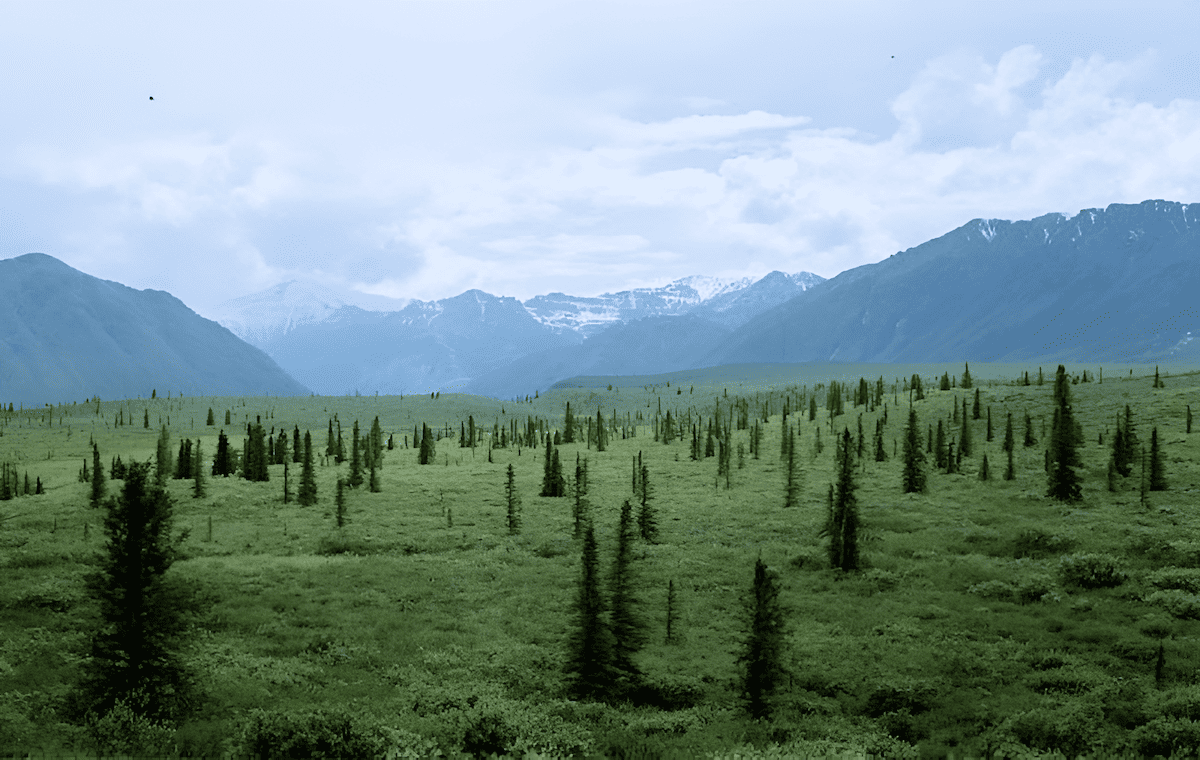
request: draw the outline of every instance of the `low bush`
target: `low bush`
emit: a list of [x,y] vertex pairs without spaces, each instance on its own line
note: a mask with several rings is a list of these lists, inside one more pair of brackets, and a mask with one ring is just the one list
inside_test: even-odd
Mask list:
[[321,556],[330,556],[339,554],[364,555],[377,553],[377,548],[361,537],[353,536],[338,531],[321,537],[314,553]]
[[87,735],[95,751],[102,757],[113,755],[123,755],[161,757],[176,755],[175,728],[169,724],[153,721],[135,712],[127,701],[118,699],[111,710],[101,717],[90,716],[86,722]]
[[1016,587],[1010,582],[998,580],[991,580],[969,586],[966,592],[988,599],[1010,602],[1016,601]]
[[1150,584],[1160,589],[1178,589],[1194,595],[1200,594],[1200,568],[1185,568],[1171,567],[1153,571],[1147,574],[1146,581]]
[[1176,589],[1154,591],[1145,598],[1145,602],[1159,606],[1175,617],[1182,619],[1200,619],[1200,596]]
[[1012,542],[1010,554],[1014,558],[1023,558],[1040,559],[1069,552],[1075,547],[1076,543],[1074,536],[1068,533],[1049,533],[1039,528],[1028,528],[1019,532]]
[[878,719],[888,713],[906,712],[914,715],[926,712],[934,707],[939,690],[936,684],[928,681],[902,678],[893,681],[877,685],[868,697],[863,712],[870,717]]
[[1065,584],[1090,589],[1115,587],[1128,580],[1128,574],[1118,568],[1118,560],[1110,555],[1097,553],[1070,555],[1059,558],[1059,572]]
[[385,754],[389,747],[386,733],[377,726],[365,724],[340,710],[301,712],[274,712],[254,708],[241,728],[237,741],[239,754],[269,760],[286,758],[335,757],[373,757]]
[[1175,757],[1194,756],[1200,749],[1200,723],[1184,718],[1158,717],[1132,731],[1129,742],[1142,757]]
[[1019,580],[1013,592],[1013,597],[1018,603],[1023,604],[1045,601],[1057,601],[1056,586],[1054,580],[1049,574],[1037,573],[1025,577]]

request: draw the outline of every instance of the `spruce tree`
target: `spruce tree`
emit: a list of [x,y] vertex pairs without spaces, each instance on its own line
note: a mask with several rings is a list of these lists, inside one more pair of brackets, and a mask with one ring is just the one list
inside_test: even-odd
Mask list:
[[381,467],[382,463],[383,441],[382,432],[378,416],[375,416],[368,436],[370,462],[376,468]]
[[904,493],[924,493],[926,485],[924,467],[925,453],[922,449],[918,427],[919,423],[914,408],[910,405],[909,419],[905,437],[903,478],[902,485]]
[[855,491],[856,487],[853,481],[853,462],[851,436],[847,428],[838,443],[837,456],[838,480],[836,486],[832,525],[830,531],[830,548],[831,566],[846,571],[856,570],[858,566],[858,521]]
[[983,456],[980,473],[980,480],[985,481],[989,480],[990,475],[987,455],[986,452]]
[[[961,386],[965,389],[971,389],[973,386],[972,378],[969,372],[969,364],[965,363]],[[975,418],[979,419],[978,406],[976,406],[976,410]],[[978,390],[975,398],[978,400]]]
[[206,426],[214,426],[215,424],[213,409],[209,407],[206,422]]
[[1107,472],[1107,490],[1110,492],[1116,492],[1118,481],[1117,479],[1118,475],[1114,461],[1111,455],[1110,455]]
[[93,443],[92,471],[91,472],[91,492],[90,503],[92,508],[99,508],[105,496],[106,487],[97,443]]
[[519,535],[521,527],[521,520],[518,510],[520,499],[515,484],[515,478],[513,465],[509,464],[507,470],[507,477],[505,489],[507,512],[507,527],[509,535]]
[[159,436],[158,443],[156,461],[156,483],[161,486],[165,485],[173,470],[173,458],[171,453],[170,436],[167,426],[163,425]]
[[964,399],[964,412],[962,416],[962,425],[960,433],[959,450],[962,456],[970,457],[972,449],[972,441],[971,430],[965,407],[966,403]]
[[584,526],[580,580],[577,599],[573,605],[577,618],[568,639],[568,650],[564,669],[570,695],[574,700],[604,701],[611,692],[612,679],[610,669],[613,647],[612,634],[604,620],[605,605],[600,586],[600,569],[594,527],[589,519]]
[[991,412],[990,405],[987,408],[987,424],[986,441],[991,442],[994,438]]
[[935,442],[935,463],[938,469],[945,469],[947,466],[947,456],[945,434],[943,428],[943,424],[940,419],[938,423]]
[[426,424],[422,422],[422,429],[418,461],[419,464],[424,465],[433,464],[436,452],[434,442],[432,438],[431,432]]
[[1049,466],[1047,496],[1062,501],[1079,501],[1081,497],[1081,477],[1075,470],[1082,465],[1077,451],[1076,430],[1070,400],[1070,383],[1063,365],[1059,365],[1055,381],[1055,398],[1056,408],[1049,449]]
[[299,430],[298,425],[296,425],[293,432],[292,457],[293,463],[302,464],[304,453],[302,441]]
[[1189,434],[1192,432],[1192,415],[1190,405],[1187,405],[1186,414],[1186,433]]
[[290,504],[291,498],[289,476],[289,462],[285,461],[284,463],[283,492],[283,504]]
[[352,434],[351,461],[348,485],[352,488],[357,488],[363,484],[363,460],[362,453],[360,449],[359,428],[358,420],[353,422]]
[[311,506],[317,503],[317,489],[315,481],[311,432],[306,430],[304,441],[304,455],[300,483],[297,496],[298,503],[302,506]]
[[883,420],[876,420],[876,430],[874,439],[875,445],[875,461],[880,462],[886,461],[887,457],[883,440]]
[[613,673],[610,698],[616,701],[632,699],[644,685],[645,675],[633,659],[648,639],[648,626],[637,612],[633,586],[632,569],[634,532],[631,503],[627,498],[622,505],[619,519],[617,552],[613,564],[609,589],[610,609],[610,627],[613,645],[611,652]]
[[1024,417],[1025,417],[1025,432],[1023,445],[1026,447],[1031,447],[1037,444],[1037,439],[1033,437],[1032,421],[1030,416],[1026,410]]
[[581,464],[578,452],[573,487],[574,494],[573,515],[573,538],[577,540],[581,538],[583,529],[587,516],[587,505],[585,499],[587,489],[585,465]]
[[561,463],[559,450],[554,448],[551,467],[551,473],[553,492],[553,497],[564,497],[567,495],[566,490],[566,484]]
[[338,477],[335,496],[335,516],[337,527],[342,528],[347,520],[345,515],[346,511],[344,491],[346,484],[345,479]]
[[761,557],[757,558],[751,593],[745,604],[749,627],[747,638],[737,655],[736,663],[741,667],[741,698],[752,719],[768,720],[772,715],[771,698],[783,685],[788,675],[784,665],[786,638],[784,611],[779,600],[780,587],[777,573],[768,569]]
[[1163,491],[1167,490],[1167,485],[1164,472],[1163,458],[1159,448],[1157,431],[1156,427],[1152,428],[1150,458],[1150,471],[1149,490],[1154,491]]
[[173,503],[164,489],[152,483],[148,463],[130,462],[121,494],[109,499],[103,525],[108,541],[95,569],[84,578],[88,595],[98,602],[99,625],[85,627],[91,632],[90,656],[80,663],[81,677],[69,695],[65,706],[68,719],[81,723],[91,716],[103,716],[123,701],[134,713],[153,721],[177,721],[186,718],[193,705],[197,675],[185,665],[181,654],[187,629],[181,611],[188,591],[168,574],[184,536],[171,540]]
[[972,418],[975,420],[980,420],[982,411],[981,406],[980,390],[977,387],[975,390],[974,401],[972,409]]
[[798,507],[801,491],[800,478],[795,453],[795,437],[790,426],[785,426],[783,433],[786,444],[786,456],[787,462],[785,476],[785,495],[784,508]]
[[206,488],[203,467],[203,458],[200,439],[197,440],[193,450],[193,464],[192,468],[193,476],[193,498],[203,498],[206,494]]
[[1004,478],[1005,480],[1010,481],[1015,479],[1014,452],[1012,447],[1007,449],[1007,463]]
[[553,469],[553,445],[548,433],[546,439],[543,479],[543,483],[541,491],[539,495],[543,497],[551,497],[555,496],[555,485]]
[[332,417],[328,421],[327,442],[325,452],[325,456],[334,456],[336,453],[336,446],[335,442]]
[[950,381],[948,373],[944,373],[941,379],[939,386],[939,390],[943,391],[947,391],[951,389]]
[[650,544],[658,543],[659,537],[659,522],[654,513],[654,507],[649,501],[655,490],[650,485],[650,470],[643,465],[641,474],[638,478],[638,484],[641,488],[641,508],[637,514],[637,527],[641,530],[643,540]]
[[[226,410],[224,424],[227,425],[231,425],[231,417],[230,410]],[[148,417],[147,419],[147,428],[148,426]]]
[[563,441],[568,444],[574,443],[574,429],[575,425],[574,416],[570,408],[569,400],[566,405],[565,422],[565,429]]
[[665,643],[673,643],[677,638],[676,627],[676,623],[678,615],[677,609],[678,605],[673,579],[670,579],[668,588],[666,618],[666,632]]

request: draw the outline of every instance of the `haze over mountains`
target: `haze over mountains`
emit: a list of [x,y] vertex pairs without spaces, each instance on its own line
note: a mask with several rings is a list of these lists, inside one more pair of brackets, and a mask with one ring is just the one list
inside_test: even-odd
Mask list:
[[[756,281],[691,276],[664,286],[585,298],[552,293],[523,302],[474,290],[439,301],[353,303],[329,290],[294,282],[228,303],[219,325],[201,318],[167,293],[132,289],[85,275],[42,253],[0,262],[0,399],[24,403],[147,395],[152,388],[190,394],[394,393],[463,392],[506,398],[525,395],[576,376],[645,375],[731,364],[818,362],[895,362],[990,361],[1200,363],[1200,274],[1200,207],[1152,200],[1014,222],[979,218],[926,243],[825,280],[814,275],[774,272]],[[263,349],[244,344],[229,329]]]
[[136,289],[83,274],[49,255],[32,253],[0,262],[0,400],[25,406],[85,400],[96,395],[104,399],[147,397],[153,392],[192,395],[294,395],[310,393],[261,351],[243,342],[225,328],[194,313],[168,292]]
[[[226,303],[219,321],[272,356],[290,374],[319,393],[334,395],[354,392],[392,394],[458,390],[530,354],[551,355],[556,366],[571,367],[586,359],[588,366],[612,366],[614,373],[627,365],[620,357],[630,348],[603,349],[617,339],[611,329],[649,318],[697,317],[709,326],[704,338],[711,341],[718,326],[730,329],[824,280],[816,275],[772,273],[756,282],[749,278],[733,281],[701,276],[686,277],[659,288],[643,288],[586,298],[551,292],[522,302],[476,290],[433,302],[411,301],[396,312],[368,311],[346,303],[333,292],[294,282]],[[654,356],[649,363],[635,359],[635,366],[662,366],[665,355],[677,356],[681,335],[671,336],[672,352],[646,351]],[[576,360],[568,350],[581,347]],[[522,374],[519,363],[508,374]],[[315,297],[296,299],[308,292]]]

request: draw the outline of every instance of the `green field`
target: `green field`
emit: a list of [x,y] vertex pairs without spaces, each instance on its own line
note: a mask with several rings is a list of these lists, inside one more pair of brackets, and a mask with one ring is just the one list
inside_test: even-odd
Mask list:
[[[951,409],[975,398],[973,389],[936,390],[943,372],[962,379],[959,365],[803,365],[756,374],[612,379],[613,387],[555,389],[527,402],[470,396],[170,398],[90,401],[1,414],[0,461],[45,484],[45,492],[0,503],[0,754],[96,756],[89,732],[61,721],[56,708],[73,681],[98,615],[80,580],[104,545],[101,511],[89,508],[90,485],[78,480],[95,440],[106,473],[112,459],[152,461],[162,424],[175,442],[199,439],[210,464],[222,428],[240,452],[248,423],[312,433],[314,452],[324,455],[329,420],[336,414],[348,446],[354,420],[365,434],[375,416],[396,447],[384,452],[380,494],[363,487],[347,493],[347,525],[335,527],[332,494],[350,465],[317,461],[318,505],[282,504],[283,465],[271,465],[269,483],[207,477],[208,496],[192,499],[191,480],[171,480],[176,532],[189,531],[171,574],[191,585],[196,600],[186,658],[203,676],[207,700],[171,737],[184,756],[244,755],[256,709],[295,717],[317,710],[344,710],[396,757],[458,756],[466,751],[528,756],[716,757],[1021,756],[1031,748],[1065,753],[1155,755],[1200,746],[1200,536],[1196,514],[1200,431],[1185,433],[1186,406],[1200,413],[1200,372],[1163,365],[1164,388],[1152,389],[1154,369],[1139,365],[1099,366],[1067,365],[1093,381],[1070,385],[1075,419],[1083,426],[1083,502],[1067,505],[1047,498],[1043,455],[1051,424],[1055,366],[1019,365],[970,365],[985,415],[971,422],[973,450],[958,474],[939,473],[927,461],[928,493],[902,494],[900,457],[909,405],[904,379],[920,374],[927,398],[914,402],[922,433],[941,419],[956,439]],[[632,459],[640,454],[651,478],[660,542],[637,542],[634,578],[651,636],[638,661],[647,674],[680,699],[673,709],[576,703],[565,699],[563,668],[580,573],[581,542],[572,540],[572,499],[541,497],[545,450],[491,441],[492,428],[561,430],[567,401],[580,424],[602,412],[610,440],[604,453],[584,441],[557,447],[570,480],[577,456],[589,463],[589,500],[606,578],[622,502],[632,498]],[[779,574],[787,617],[788,683],[769,722],[751,722],[738,700],[736,654],[750,626],[744,609],[759,556]],[[863,568],[853,573],[830,570],[821,531],[834,472],[834,433],[857,433],[860,414],[867,452],[856,471]],[[749,429],[734,430],[731,478],[717,478],[717,457],[690,460],[690,439],[654,442],[657,412],[706,427],[719,405],[723,419],[743,399],[765,430],[759,459],[750,455]],[[1112,493],[1105,487],[1112,432],[1127,403],[1147,453],[1156,427],[1170,489],[1141,495],[1139,470]],[[862,376],[872,390],[882,375],[887,462],[874,462],[870,441],[883,409],[852,405],[831,420],[825,394],[832,379],[852,394]],[[804,485],[800,507],[785,510],[780,420],[788,399]],[[1119,586],[1087,588],[1072,582],[1071,557],[1099,553],[1129,575]],[[508,536],[504,484],[511,463],[520,494],[523,531]],[[440,435],[433,465],[418,466],[412,433],[424,423]],[[1011,411],[1016,439],[1016,480],[1004,482],[1003,430]],[[678,590],[677,637],[664,641],[668,581]],[[482,438],[473,449],[460,447],[459,430],[471,415]],[[1038,443],[1022,446],[1026,412]],[[991,409],[994,438],[986,441],[986,410]],[[986,452],[992,479],[977,477]],[[807,399],[816,396],[818,411],[810,423]],[[1155,679],[1160,641],[1166,664]],[[290,466],[293,495],[301,468]]]

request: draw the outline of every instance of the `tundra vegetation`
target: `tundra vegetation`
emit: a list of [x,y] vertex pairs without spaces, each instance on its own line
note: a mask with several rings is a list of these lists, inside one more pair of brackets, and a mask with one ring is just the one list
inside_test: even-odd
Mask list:
[[0,413],[0,755],[516,757],[808,757],[840,755],[1023,757],[1032,753],[1172,755],[1200,751],[1200,518],[1195,511],[1200,454],[1190,425],[1200,374],[1086,366],[797,365],[789,382],[704,382],[704,372],[665,376],[648,385],[558,389],[508,401],[461,395],[193,398],[156,390],[144,399],[87,400]]

